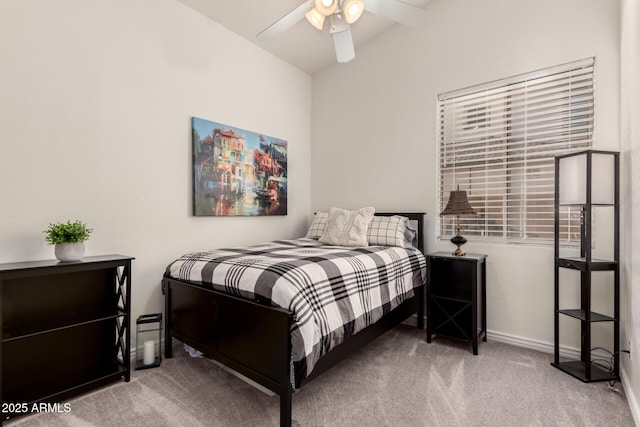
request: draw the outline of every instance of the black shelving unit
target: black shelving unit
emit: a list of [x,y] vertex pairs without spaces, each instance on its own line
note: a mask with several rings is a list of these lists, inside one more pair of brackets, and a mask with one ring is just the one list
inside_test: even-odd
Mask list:
[[2,421],[33,412],[34,404],[54,404],[113,381],[130,379],[130,313],[131,257],[116,255],[84,257],[76,262],[61,262],[53,260],[0,264],[0,329],[2,333],[0,344],[0,403],[2,407]]
[[[555,223],[554,238],[555,254],[554,289],[555,308],[554,325],[554,357],[553,366],[585,382],[619,380],[619,337],[620,303],[619,242],[619,153],[610,151],[589,150],[556,157],[555,162]],[[599,259],[592,257],[593,241],[593,211],[600,207],[608,207],[613,209],[613,222],[611,231],[613,240],[612,259]],[[580,210],[579,256],[561,256],[561,228],[560,212],[561,208]],[[613,356],[611,370],[593,362],[592,351],[592,325],[597,322],[613,323],[612,352]],[[603,314],[592,311],[592,273],[598,271],[613,272],[613,281],[610,285],[613,293],[613,316]],[[581,342],[580,347],[580,360],[560,361],[560,319],[562,315],[580,321]],[[560,269],[570,269],[580,272],[580,307],[560,308]],[[562,192],[567,193],[566,184],[570,172],[563,171],[563,160],[570,160],[564,166],[576,167],[580,171],[576,189],[578,196],[565,201]],[[593,183],[594,180],[606,180],[612,183],[605,191],[599,190],[599,194],[606,194],[606,198],[595,194],[594,187],[603,183]],[[603,168],[596,167],[603,164],[607,166]],[[612,173],[610,177],[601,174]]]

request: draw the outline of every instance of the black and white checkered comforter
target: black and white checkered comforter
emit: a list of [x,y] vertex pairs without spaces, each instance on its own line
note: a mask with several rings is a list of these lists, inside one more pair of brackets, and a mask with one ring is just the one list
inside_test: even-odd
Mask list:
[[374,246],[353,248],[324,245],[313,239],[296,239],[275,241],[250,247],[222,249],[186,254],[169,265],[166,271],[167,276],[264,303],[270,303],[294,312],[294,321],[291,332],[294,385],[296,389],[311,371],[320,357],[352,335],[372,324],[414,294],[413,289],[424,284],[426,276],[426,261],[420,250],[383,246]]

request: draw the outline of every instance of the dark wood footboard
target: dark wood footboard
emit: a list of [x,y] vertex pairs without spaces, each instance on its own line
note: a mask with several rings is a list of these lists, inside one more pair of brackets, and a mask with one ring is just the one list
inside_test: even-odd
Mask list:
[[[293,314],[280,308],[267,306],[221,293],[217,291],[204,289],[175,279],[165,278],[162,283],[165,300],[165,358],[172,358],[172,338],[176,339],[202,352],[206,357],[216,360],[279,395],[280,399],[280,426],[290,426],[292,411],[292,388],[290,380],[291,345],[289,333]],[[423,328],[424,286],[415,289],[416,295],[403,303],[376,323],[361,331],[333,349],[318,361],[311,374],[304,380],[303,385],[307,383],[412,315],[418,312],[418,327]]]
[[216,360],[278,394],[282,392],[283,386],[289,385],[289,379],[291,346],[289,333],[293,315],[284,309],[262,305],[254,302],[195,286],[188,283],[165,277],[163,281],[163,289],[165,296],[165,356],[171,358],[171,339],[175,338],[202,352],[206,356]]

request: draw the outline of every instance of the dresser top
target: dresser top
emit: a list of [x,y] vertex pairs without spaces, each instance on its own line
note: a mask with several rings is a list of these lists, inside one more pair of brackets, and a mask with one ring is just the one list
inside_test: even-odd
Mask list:
[[462,256],[458,256],[454,255],[450,252],[441,251],[439,252],[429,253],[426,257],[439,258],[446,258],[458,260],[463,261],[467,260],[468,261],[481,261],[487,258],[487,255],[483,254],[479,254],[467,253]]
[[8,263],[0,264],[0,273],[5,272],[40,268],[57,267],[65,267],[80,266],[94,263],[132,260],[135,257],[126,256],[124,255],[113,254],[109,255],[91,256],[83,257],[81,260],[64,262],[55,259],[31,261]]

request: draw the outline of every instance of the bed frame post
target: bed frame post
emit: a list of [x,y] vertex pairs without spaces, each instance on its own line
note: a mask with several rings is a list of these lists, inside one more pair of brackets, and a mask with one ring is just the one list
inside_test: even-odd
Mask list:
[[280,427],[290,427],[292,424],[292,400],[293,386],[291,382],[292,374],[291,370],[293,369],[292,363],[292,347],[290,330],[293,324],[293,315],[290,313],[287,317],[286,327],[287,329],[285,341],[287,350],[284,359],[284,364],[281,371],[283,374],[279,382],[280,388]]
[[420,286],[417,291],[417,296],[419,303],[417,313],[417,328],[424,329],[425,302],[425,286]]
[[165,320],[164,329],[165,351],[165,358],[168,359],[173,357],[172,346],[172,336],[170,331],[171,319],[171,289],[169,281],[163,279],[162,284],[162,291],[165,296]]
[[292,393],[290,385],[284,383],[283,389],[280,394],[280,427],[290,427],[292,424]]

